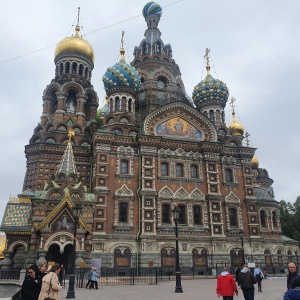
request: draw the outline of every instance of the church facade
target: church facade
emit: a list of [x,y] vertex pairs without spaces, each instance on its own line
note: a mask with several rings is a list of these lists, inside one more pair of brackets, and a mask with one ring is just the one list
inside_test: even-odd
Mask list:
[[98,96],[91,83],[95,55],[92,46],[80,36],[80,28],[77,24],[74,36],[66,38],[57,45],[55,52],[55,76],[43,92],[43,108],[41,119],[25,149],[27,161],[23,192],[14,198],[10,198],[0,228],[7,235],[2,266],[20,268],[34,262],[54,261],[68,265],[73,245],[74,219],[72,209],[78,203],[81,207],[76,244],[76,264],[83,262],[90,266],[92,258],[101,258],[103,267],[175,266],[175,240],[172,210],[176,207],[180,210],[179,221],[179,250],[181,266],[198,268],[200,272],[221,263],[235,267],[241,265],[242,261],[258,263],[267,268],[283,269],[289,261],[298,262],[299,247],[298,242],[283,236],[281,231],[279,205],[275,198],[272,186],[273,181],[266,170],[259,167],[254,148],[249,145],[244,127],[235,117],[233,97],[230,102],[232,109],[232,122],[226,126],[224,109],[229,99],[229,91],[225,83],[210,76],[210,60],[209,49],[205,50],[207,77],[195,86],[191,99],[186,93],[179,66],[175,62],[170,44],[164,44],[158,26],[163,11],[157,3],[150,2],[142,9],[147,25],[144,38],[134,50],[134,58],[130,65],[125,62],[122,38],[119,62],[106,70],[103,79],[107,103],[100,109]]

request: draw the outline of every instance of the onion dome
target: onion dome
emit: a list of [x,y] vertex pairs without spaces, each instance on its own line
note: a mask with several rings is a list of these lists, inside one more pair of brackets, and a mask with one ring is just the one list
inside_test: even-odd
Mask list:
[[69,52],[78,52],[86,56],[92,60],[93,63],[95,59],[94,49],[93,51],[93,49],[89,42],[88,42],[79,36],[80,27],[77,23],[75,30],[76,31],[75,36],[65,38],[58,43],[55,50],[55,57],[60,54],[62,53]]
[[144,7],[142,12],[145,19],[150,15],[156,15],[160,17],[162,14],[162,9],[160,5],[154,2],[148,2]]
[[128,64],[126,62],[124,57],[125,51],[123,47],[123,36],[122,39],[122,46],[120,52],[121,57],[120,61],[111,67],[109,67],[103,77],[103,81],[105,90],[108,95],[112,93],[115,89],[121,87],[126,88],[131,90],[135,93],[139,91],[141,84],[140,76],[135,68]]
[[234,136],[243,136],[245,130],[243,124],[239,122],[235,119],[235,115],[233,113],[233,118],[231,122],[228,127],[232,132]]
[[259,163],[258,159],[254,156],[251,161],[252,163],[252,168],[254,169],[258,169],[259,165]]

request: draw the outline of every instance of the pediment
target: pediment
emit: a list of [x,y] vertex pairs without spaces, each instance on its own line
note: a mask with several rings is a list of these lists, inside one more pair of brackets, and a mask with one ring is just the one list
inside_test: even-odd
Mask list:
[[203,193],[197,188],[195,188],[191,193],[190,197],[192,198],[190,199],[199,200],[205,200],[205,197]]
[[213,123],[203,114],[199,112],[194,108],[182,102],[176,102],[174,103],[168,104],[161,107],[149,114],[144,123],[144,130],[145,134],[185,140],[206,141],[217,142],[217,132]]
[[166,186],[160,190],[158,194],[158,197],[161,198],[168,199],[172,199],[174,195],[174,194],[170,188]]
[[188,199],[189,197],[189,193],[182,187],[180,187],[175,193],[175,198],[182,199]]
[[225,203],[231,203],[240,204],[240,199],[231,191],[229,195],[225,197]]
[[115,192],[115,195],[118,196],[133,196],[133,194],[132,190],[129,189],[126,185],[127,184],[123,184],[123,186]]

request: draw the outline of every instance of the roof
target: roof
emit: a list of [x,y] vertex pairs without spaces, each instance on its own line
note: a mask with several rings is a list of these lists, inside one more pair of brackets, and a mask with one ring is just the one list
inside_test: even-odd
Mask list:
[[31,210],[32,212],[31,200],[27,198],[18,198],[10,197],[5,210],[0,229],[5,232],[9,231],[20,232],[20,234],[25,233],[30,233],[31,225]]
[[256,198],[258,199],[274,201],[275,199],[272,198],[270,194],[270,190],[265,188],[260,185],[255,185],[254,188],[254,193]]

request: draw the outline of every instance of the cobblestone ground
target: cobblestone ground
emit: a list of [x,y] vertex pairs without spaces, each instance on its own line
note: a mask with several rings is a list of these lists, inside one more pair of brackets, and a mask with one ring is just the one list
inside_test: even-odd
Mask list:
[[[216,284],[216,279],[199,279],[195,280],[182,280],[183,293],[175,293],[175,281],[161,283],[157,285],[147,285],[125,286],[100,286],[98,290],[91,290],[83,288],[79,288],[75,290],[75,295],[76,299],[95,300],[93,299],[110,300],[137,300],[158,299],[169,300],[174,299],[195,300],[193,299],[207,300],[218,299],[215,292]],[[255,292],[255,300],[282,300],[286,289],[286,279],[269,279],[262,281],[262,293]],[[61,299],[66,299],[68,285],[67,283],[65,288],[61,293]],[[241,290],[239,289],[239,296],[233,298],[237,300],[244,300],[243,295]]]

